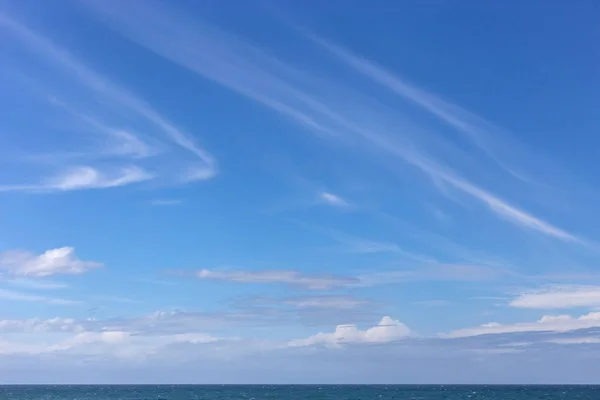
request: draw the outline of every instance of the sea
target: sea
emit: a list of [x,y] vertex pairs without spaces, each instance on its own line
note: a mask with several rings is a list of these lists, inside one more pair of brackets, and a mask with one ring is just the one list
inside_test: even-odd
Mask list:
[[532,385],[358,385],[6,385],[0,387],[0,400],[7,400],[393,400],[542,400],[600,400],[600,386]]

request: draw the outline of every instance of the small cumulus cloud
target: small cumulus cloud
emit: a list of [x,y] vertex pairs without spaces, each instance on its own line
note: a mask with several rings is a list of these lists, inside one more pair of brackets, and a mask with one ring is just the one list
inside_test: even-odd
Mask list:
[[62,247],[45,251],[44,253],[37,255],[33,253],[25,251],[8,251],[0,254],[0,268],[10,274],[18,276],[39,277],[45,277],[57,274],[80,274],[85,272],[102,266],[100,262],[87,261],[83,261],[76,256],[74,248],[70,247]]
[[288,344],[291,347],[320,346],[331,347],[340,347],[346,344],[361,343],[386,343],[393,342],[411,335],[408,327],[399,321],[395,320],[388,316],[384,316],[376,326],[361,331],[356,325],[338,325],[333,333],[319,333],[304,339],[291,340]]

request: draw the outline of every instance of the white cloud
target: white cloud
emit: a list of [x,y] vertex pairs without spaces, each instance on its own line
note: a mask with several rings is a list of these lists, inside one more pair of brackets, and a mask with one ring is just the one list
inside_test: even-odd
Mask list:
[[362,286],[366,286],[423,280],[438,281],[488,281],[510,276],[514,274],[513,272],[505,269],[485,266],[471,265],[464,265],[442,264],[438,263],[424,266],[418,269],[402,270],[396,270],[363,274],[358,276]]
[[136,166],[130,166],[122,168],[110,174],[104,173],[95,168],[87,166],[81,166],[69,170],[40,184],[12,185],[4,185],[0,186],[0,191],[48,192],[61,191],[68,191],[88,189],[98,189],[120,187],[148,180],[154,178],[151,174]]
[[356,309],[368,303],[362,299],[344,296],[313,296],[311,297],[301,297],[289,298],[281,300],[284,304],[303,309],[306,308],[313,308],[317,309],[321,308],[326,309]]
[[588,344],[600,344],[600,337],[590,336],[586,336],[582,337],[562,338],[549,339],[551,340],[545,341],[549,343],[569,345]]
[[346,285],[356,282],[354,278],[329,275],[310,275],[291,270],[276,270],[244,271],[240,270],[234,271],[221,271],[204,269],[197,272],[197,277],[201,279],[236,282],[241,283],[274,284],[285,284],[305,287],[309,289],[327,289],[338,286]]
[[577,307],[600,307],[600,286],[582,285],[553,285],[542,289],[523,293],[509,303],[510,306],[520,308],[545,309],[576,308]]
[[466,337],[488,334],[496,334],[526,332],[542,332],[547,331],[560,332],[564,332],[595,327],[600,327],[600,312],[593,312],[576,318],[569,315],[546,315],[537,321],[531,322],[511,324],[489,323],[476,327],[457,330],[442,336],[451,338]]
[[83,331],[63,339],[51,341],[51,336],[42,342],[20,341],[13,342],[5,341],[0,341],[0,355],[19,354],[33,354],[38,355],[52,353],[56,354],[67,353],[78,356],[88,355],[106,358],[113,357],[126,360],[141,360],[148,356],[152,356],[169,345],[178,344],[200,344],[216,342],[223,339],[206,334],[185,334],[142,336],[131,332],[119,331],[105,331],[101,332]]
[[369,254],[372,253],[391,253],[411,259],[420,263],[436,263],[436,260],[432,257],[408,251],[404,249],[395,243],[371,240],[347,234],[346,233],[331,229],[319,229],[319,230],[325,233],[341,245],[343,251],[347,251],[353,253]]
[[342,198],[339,196],[332,193],[327,192],[323,192],[319,194],[319,198],[324,202],[330,205],[338,207],[348,207],[350,204]]
[[46,320],[37,318],[17,320],[0,320],[0,333],[23,333],[56,332],[79,332],[84,330],[83,326],[73,319],[55,317],[57,318],[45,319]]
[[[480,126],[490,124],[458,107],[447,103],[403,81],[388,71],[362,58],[356,56],[338,46],[316,39],[319,43],[346,62],[350,66],[400,95],[423,107],[449,124],[470,136],[473,141],[486,150],[488,155],[492,155],[486,144],[490,139]],[[566,241],[584,243],[584,241],[576,236],[511,205],[497,197],[434,163],[418,157],[412,154],[408,155],[405,151],[400,151],[398,155],[402,155],[405,159],[429,174],[434,178],[449,184],[483,202],[496,214],[520,226]],[[513,175],[517,175],[513,169],[508,169]]]
[[151,179],[152,175],[138,167],[131,166],[122,169],[116,174],[109,176],[103,174],[95,168],[87,167],[81,167],[75,168],[62,175],[55,178],[49,181],[39,189],[57,190],[66,191],[84,189],[107,188],[123,186],[146,180]]
[[44,296],[12,290],[0,289],[0,298],[6,300],[17,301],[40,302],[59,305],[76,305],[81,304],[81,302],[72,300]]
[[8,251],[0,254],[0,267],[10,273],[19,276],[42,277],[58,274],[80,274],[103,265],[101,263],[81,260],[75,255],[75,250],[71,247],[63,247],[49,250],[39,255],[23,251]]
[[469,265],[458,265],[433,263],[414,269],[407,269],[378,272],[371,272],[353,275],[306,274],[300,271],[292,270],[219,270],[203,269],[197,272],[196,276],[201,279],[252,284],[284,284],[303,287],[309,289],[322,290],[343,287],[360,287],[392,284],[415,281],[489,281],[514,276],[518,276],[513,271],[485,266]]
[[345,344],[360,343],[388,343],[410,336],[410,331],[407,326],[397,320],[394,320],[388,316],[384,316],[376,326],[363,330],[358,329],[356,325],[338,325],[333,333],[319,333],[304,339],[291,340],[287,345],[294,347],[314,346],[317,345],[329,347],[340,347]]
[[[378,149],[395,155],[432,177],[434,181],[448,184],[487,205],[492,212],[518,226],[568,242],[588,243],[582,239],[518,208],[461,177],[449,168],[443,168],[439,163],[425,155],[428,151],[417,146],[418,141],[407,134],[399,137],[398,131],[425,133],[413,124],[393,115],[384,107],[376,107],[372,102],[353,91],[337,90],[338,97],[326,93],[325,88],[335,87],[340,88],[339,84],[328,85],[321,79],[316,79],[290,66],[232,35],[220,31],[200,21],[190,19],[156,3],[145,2],[143,9],[134,4],[103,1],[86,2],[115,28],[134,41],[168,59],[266,106],[320,135],[363,139]],[[400,82],[388,72],[337,47],[321,42],[355,68],[376,80],[392,87],[401,87],[400,92],[454,126],[473,136],[475,141],[485,147],[480,135],[475,135],[474,128],[456,116],[457,110]],[[302,88],[311,85],[325,89],[320,94]],[[156,31],[155,26],[161,26],[160,34]],[[437,135],[436,140],[444,140]]]
[[[95,102],[101,113],[112,115],[117,121],[125,113],[129,113],[128,119],[137,119],[145,131],[151,125],[153,131],[162,133],[168,140],[187,152],[192,158],[177,157],[185,167],[177,167],[178,174],[185,175],[185,182],[210,179],[218,173],[218,164],[209,152],[196,144],[192,136],[179,129],[143,100],[115,84],[85,65],[65,49],[53,43],[44,36],[39,34],[4,14],[0,13],[0,28],[4,28],[36,55],[53,65],[58,67],[77,83],[93,93]],[[95,167],[82,167],[70,174],[58,177],[44,184],[22,185],[5,185],[0,187],[3,191],[16,190],[37,192],[47,190],[66,190],[117,187],[149,179],[151,175],[137,166],[128,166],[116,172],[100,171]],[[59,106],[78,121],[84,123],[94,131],[102,133],[108,138],[109,150],[101,149],[95,154],[78,153],[79,156],[94,157],[111,155],[141,159],[157,154],[157,148],[151,146],[131,130],[107,125],[100,119],[79,111],[65,102],[50,95],[50,102],[55,106]],[[163,163],[158,163],[156,168],[164,173]],[[175,173],[169,169],[168,174]],[[102,101],[97,101],[98,95]]]
[[[217,342],[226,339],[214,336],[207,333],[195,331],[169,333],[154,329],[146,330],[128,329],[124,327],[112,327],[107,320],[77,320],[66,318],[44,319],[34,318],[21,320],[0,320],[0,355],[31,354],[39,355],[44,354],[70,354],[75,356],[90,355],[104,358],[115,357],[119,359],[142,359],[147,356],[152,356],[172,345],[181,344],[203,344]],[[156,320],[159,324],[166,321]],[[237,338],[226,338],[231,341]],[[133,329],[133,324],[128,327]]]
[[150,200],[149,203],[150,205],[159,206],[175,206],[183,204],[182,200],[176,199],[153,199],[155,200]]
[[10,285],[19,287],[27,289],[40,290],[48,290],[63,289],[69,286],[64,283],[45,280],[22,278],[15,278],[13,279],[4,280],[1,282],[5,282]]

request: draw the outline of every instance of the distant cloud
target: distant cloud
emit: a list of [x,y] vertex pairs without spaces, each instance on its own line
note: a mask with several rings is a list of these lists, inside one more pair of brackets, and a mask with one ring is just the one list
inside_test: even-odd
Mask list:
[[4,320],[0,320],[0,333],[34,333],[49,332],[53,333],[58,332],[75,332],[84,330],[84,328],[73,319],[56,317],[58,318],[44,319],[36,318],[26,319]]
[[21,288],[37,290],[50,290],[63,289],[68,287],[68,285],[64,283],[45,280],[24,278],[14,278],[16,279],[0,280],[0,282],[5,282],[12,286],[16,286]]
[[[511,271],[493,267],[470,265],[430,264],[414,269],[398,269],[380,272],[359,273],[350,275],[314,274],[307,274],[297,270],[218,270],[204,269],[197,272],[196,276],[201,279],[249,284],[281,284],[301,287],[313,290],[327,290],[339,288],[353,288],[420,281],[477,281],[481,282],[513,277],[520,278]],[[327,297],[317,300],[313,298],[309,301],[328,301]]]
[[289,346],[294,347],[315,346],[336,347],[354,343],[386,343],[395,341],[410,336],[410,331],[407,326],[397,320],[394,320],[388,316],[384,316],[377,325],[365,330],[358,329],[356,325],[338,325],[333,333],[319,333],[304,339],[293,340],[289,342]]
[[309,225],[309,227],[323,233],[340,244],[340,249],[345,252],[363,254],[390,253],[394,253],[399,256],[405,257],[421,263],[434,263],[438,262],[435,258],[406,250],[395,243],[385,241],[373,240],[362,237],[355,236],[338,230],[318,227]]
[[509,303],[510,306],[520,308],[543,309],[556,309],[567,308],[590,307],[600,307],[600,286],[582,285],[552,285],[541,289],[525,292],[521,294]]
[[498,334],[524,332],[542,332],[547,331],[564,332],[596,327],[600,327],[600,312],[593,312],[576,318],[569,315],[544,315],[539,321],[511,324],[489,323],[476,327],[456,330],[443,336],[451,338],[465,337],[492,334]]
[[149,204],[155,206],[176,206],[180,205],[184,202],[183,201],[179,199],[155,199],[149,201]]
[[320,199],[325,203],[336,207],[349,207],[350,205],[349,203],[339,196],[332,193],[327,192],[323,192],[319,194]]
[[168,346],[176,344],[201,344],[214,342],[222,339],[206,334],[185,334],[142,336],[131,332],[106,330],[101,332],[95,332],[85,331],[76,333],[66,338],[53,341],[49,343],[38,343],[0,342],[0,355],[21,354],[39,355],[44,354],[70,354],[80,356],[86,355],[100,357],[104,359],[131,360],[142,360],[146,357]]
[[12,301],[16,301],[37,302],[53,304],[58,305],[74,305],[83,304],[79,301],[77,301],[59,298],[49,297],[30,293],[10,290],[0,289],[0,299]]
[[596,336],[584,336],[580,337],[557,338],[547,340],[546,342],[550,343],[568,345],[594,344],[600,344],[600,337]]
[[118,187],[127,185],[152,179],[153,176],[149,173],[138,167],[132,166],[122,168],[109,175],[101,172],[95,168],[86,166],[82,167],[73,168],[40,184],[22,185],[6,185],[0,186],[0,191],[50,192],[59,191],[70,191],[88,189],[101,189]]
[[451,303],[450,302],[446,300],[422,300],[424,301],[420,301],[414,302],[414,304],[431,307],[440,307],[447,306]]
[[71,247],[64,247],[49,250],[39,255],[23,251],[8,251],[0,254],[0,269],[6,271],[10,274],[18,276],[43,277],[59,274],[80,274],[85,272],[102,266],[101,263],[89,261],[81,261],[75,254],[75,250]]
[[245,270],[223,271],[204,269],[197,272],[197,277],[202,279],[243,283],[268,284],[284,284],[303,287],[314,290],[325,289],[351,284],[356,282],[355,278],[323,274],[315,274],[311,275],[291,270],[269,270],[253,271]]
[[348,296],[313,296],[309,297],[294,297],[281,299],[280,302],[297,308],[304,309],[310,308],[317,309],[323,308],[326,309],[357,309],[369,303],[366,300]]
[[504,269],[485,266],[471,265],[464,265],[442,264],[438,263],[416,269],[395,270],[362,274],[358,276],[361,284],[366,286],[384,284],[425,280],[426,281],[490,281],[508,277],[515,276],[513,272]]

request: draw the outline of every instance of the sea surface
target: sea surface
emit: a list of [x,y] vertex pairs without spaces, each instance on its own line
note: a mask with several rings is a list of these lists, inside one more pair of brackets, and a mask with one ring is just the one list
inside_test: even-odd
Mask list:
[[464,399],[475,400],[556,400],[560,399],[571,400],[600,400],[600,386],[515,386],[493,385],[489,386],[415,385],[259,385],[73,385],[50,386],[42,385],[22,386],[18,385],[0,386],[0,400],[7,400],[195,400],[374,400],[460,400]]

